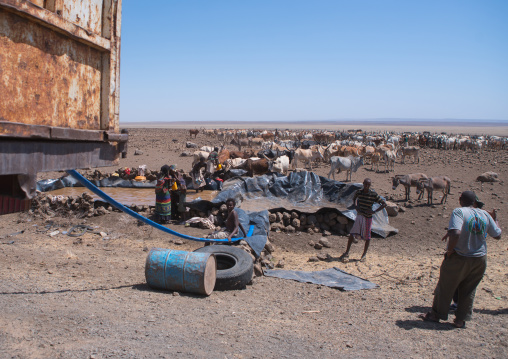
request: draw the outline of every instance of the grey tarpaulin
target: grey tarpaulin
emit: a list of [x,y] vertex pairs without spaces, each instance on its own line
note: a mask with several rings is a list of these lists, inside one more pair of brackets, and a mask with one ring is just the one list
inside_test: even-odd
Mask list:
[[[196,200],[187,204],[187,206],[206,212],[218,204],[225,203],[228,198],[234,198],[239,206],[248,211],[257,212],[260,208],[269,209],[284,208],[288,210],[295,210],[306,213],[312,213],[329,208],[340,213],[354,221],[356,217],[356,211],[351,209],[353,196],[356,190],[360,189],[362,185],[358,183],[345,183],[332,180],[319,176],[312,172],[303,171],[299,172],[293,172],[286,176],[274,173],[255,177],[237,177],[225,182],[223,189],[212,201]],[[99,187],[135,187],[140,188],[155,187],[155,181],[149,182],[140,182],[111,177],[100,181],[90,181]],[[384,237],[392,233],[398,233],[397,229],[389,225],[388,215],[384,209],[373,216],[372,232]],[[80,186],[79,182],[75,181],[70,175],[57,180],[46,180],[37,182],[37,189],[41,191],[48,191],[65,187]],[[240,176],[242,170],[236,170]]]
[[262,211],[258,212],[247,212],[239,208],[236,208],[239,218],[240,222],[247,231],[250,225],[254,225],[254,231],[251,237],[245,237],[244,239],[254,251],[257,257],[259,257],[266,243],[269,229],[269,214],[267,210]]
[[[301,212],[312,213],[328,208],[339,211],[343,215],[352,220],[356,220],[356,211],[352,209],[354,192],[362,188],[362,184],[356,183],[345,183],[332,180],[319,176],[312,172],[304,171],[300,172],[292,172],[287,177],[276,173],[251,178],[247,177],[236,178],[225,182],[223,190],[210,202],[206,201],[195,201],[188,204],[191,208],[195,208],[205,212],[216,204],[225,203],[228,198],[236,199],[236,204],[246,210],[255,210],[261,208],[269,209],[284,208],[288,210],[296,210]],[[397,229],[389,225],[388,213],[384,210],[377,213],[373,216],[372,232],[385,238],[392,233],[398,233]]]
[[[156,184],[156,181],[142,181],[128,180],[122,179],[118,177],[111,177],[100,180],[89,180],[97,187],[111,187],[134,188],[155,188]],[[44,192],[51,191],[66,187],[84,187],[81,183],[71,176],[64,176],[59,179],[43,180],[37,182],[37,190]]]
[[280,270],[265,270],[264,272],[265,276],[275,277],[285,279],[289,279],[305,283],[312,283],[322,285],[347,291],[378,288],[378,285],[361,278],[355,276],[341,270],[338,268],[334,267],[326,270],[312,272],[302,271]]

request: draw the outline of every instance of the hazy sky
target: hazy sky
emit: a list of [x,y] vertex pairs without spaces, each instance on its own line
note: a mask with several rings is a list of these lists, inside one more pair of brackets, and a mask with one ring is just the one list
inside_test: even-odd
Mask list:
[[120,122],[157,121],[284,121],[391,118],[448,118],[508,120],[508,0],[428,0],[422,1],[400,0],[162,0],[146,1],[123,0],[122,20]]

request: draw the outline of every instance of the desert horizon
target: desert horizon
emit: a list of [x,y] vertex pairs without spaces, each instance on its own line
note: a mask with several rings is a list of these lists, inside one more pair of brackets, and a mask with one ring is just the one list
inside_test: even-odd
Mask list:
[[335,130],[345,131],[355,129],[359,129],[370,132],[385,131],[406,132],[419,132],[428,131],[432,133],[438,133],[445,132],[449,134],[480,135],[487,135],[508,136],[508,122],[504,121],[495,121],[475,122],[471,120],[466,120],[462,122],[455,120],[448,122],[440,122],[431,120],[401,121],[300,121],[296,122],[274,121],[240,121],[236,122],[228,121],[182,121],[120,122],[120,128],[172,128],[177,129],[200,128],[210,129],[211,128],[220,128],[239,129],[243,128],[256,129],[288,129],[293,130],[300,129]]

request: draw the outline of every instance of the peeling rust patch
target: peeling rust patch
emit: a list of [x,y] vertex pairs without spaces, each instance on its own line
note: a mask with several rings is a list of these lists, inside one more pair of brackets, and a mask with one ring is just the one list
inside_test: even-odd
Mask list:
[[[0,91],[2,98],[0,105],[0,114],[9,121],[30,124],[67,127],[79,129],[100,130],[100,122],[93,119],[100,114],[100,93],[102,64],[100,52],[85,45],[60,35],[42,26],[0,9],[0,45],[2,56],[2,77],[0,83]],[[35,99],[35,93],[40,94]]]

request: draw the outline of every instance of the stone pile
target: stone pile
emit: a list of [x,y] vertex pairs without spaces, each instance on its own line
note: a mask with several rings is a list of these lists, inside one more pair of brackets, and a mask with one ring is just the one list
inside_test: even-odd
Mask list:
[[[113,210],[118,211],[106,202],[98,201],[94,201],[93,197],[86,192],[79,196],[66,196],[46,194],[39,191],[34,199],[33,198],[31,212],[42,217],[52,217],[56,216],[69,218],[72,217],[80,218],[98,216],[104,215],[109,213]],[[149,206],[140,206],[132,205],[129,208],[137,212],[149,211]]]
[[271,231],[292,233],[297,232],[306,232],[310,234],[317,233],[321,233],[325,235],[334,234],[343,235],[347,234],[353,225],[353,221],[339,213],[334,211],[323,212],[323,211],[312,214],[299,213],[295,211],[284,211],[280,212],[273,212],[269,214],[270,227]]

